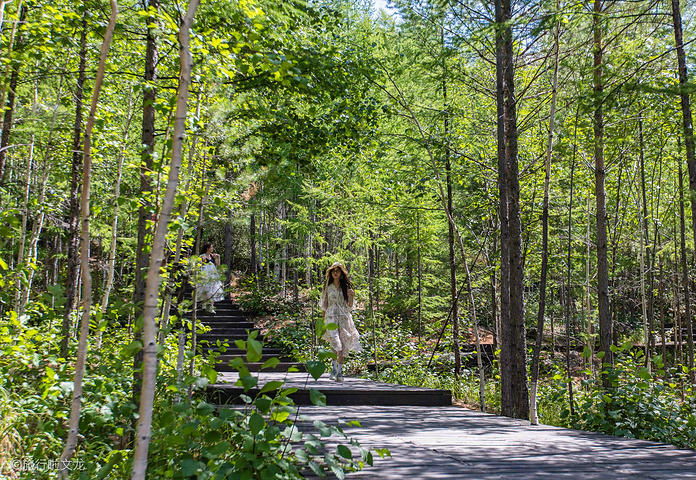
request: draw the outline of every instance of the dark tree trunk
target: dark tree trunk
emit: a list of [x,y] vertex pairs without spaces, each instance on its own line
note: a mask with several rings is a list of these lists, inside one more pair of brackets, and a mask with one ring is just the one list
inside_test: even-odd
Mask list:
[[[678,161],[679,188],[680,206],[680,235],[681,257],[682,279],[682,284],[684,292],[685,320],[677,331],[681,333],[682,327],[686,326],[686,331],[688,346],[688,360],[691,373],[691,377],[693,382],[694,351],[693,330],[691,315],[690,288],[689,283],[685,235],[685,214],[682,164]],[[683,335],[679,343],[683,344]]]
[[[150,248],[145,239],[152,235],[152,224],[153,208],[149,199],[152,191],[150,176],[153,166],[153,158],[155,143],[155,109],[158,53],[156,33],[157,18],[147,16],[146,23],[148,27],[145,57],[144,77],[145,87],[143,95],[143,113],[141,142],[140,193],[142,204],[139,210],[133,302],[135,306],[135,315],[136,323],[142,315],[145,297],[146,277],[150,259]],[[141,387],[141,367],[143,359],[143,351],[139,350],[134,356],[134,375],[133,400],[138,406]],[[159,0],[148,0],[148,7],[157,12],[159,8]],[[139,329],[136,335],[137,339],[141,338],[141,333]]]
[[506,406],[506,410],[512,402],[511,396],[512,390],[509,385],[512,374],[512,360],[509,325],[510,321],[510,286],[509,282],[510,270],[507,174],[505,151],[505,118],[503,76],[503,25],[502,0],[495,0],[496,28],[496,93],[497,115],[497,147],[499,202],[500,233],[500,328],[498,335],[500,342],[501,404]]
[[224,252],[224,265],[226,265],[226,279],[225,284],[230,284],[232,267],[231,263],[232,257],[232,231],[231,227],[232,213],[231,209],[228,214],[228,218],[225,224]]
[[639,115],[638,121],[639,125],[639,155],[641,174],[642,206],[642,224],[645,249],[645,263],[648,267],[647,273],[648,277],[648,288],[645,296],[647,303],[646,307],[648,324],[648,337],[646,340],[646,361],[649,361],[651,353],[654,348],[654,337],[653,333],[655,328],[653,292],[654,291],[653,258],[649,240],[648,216],[646,186],[645,173],[644,148],[642,119]]
[[501,389],[504,393],[501,414],[515,418],[529,419],[529,398],[527,381],[526,343],[525,326],[523,262],[521,216],[520,211],[520,192],[518,158],[518,142],[515,89],[514,80],[514,63],[512,29],[510,25],[512,8],[512,0],[502,0],[502,19],[505,24],[502,62],[503,70],[503,83],[505,139],[505,163],[507,182],[508,232],[509,254],[509,315],[507,327],[503,324],[503,344],[509,364],[506,369],[509,373],[507,381],[501,384]]
[[[696,243],[696,154],[694,142],[691,106],[689,93],[684,89],[680,93],[683,121],[683,126],[689,176],[689,186],[692,211],[692,222],[694,239]],[[680,86],[685,87],[688,81],[688,73],[683,42],[682,21],[679,0],[672,0],[672,11],[678,62],[678,71]],[[694,372],[694,352],[692,322],[688,308],[689,302],[688,290],[685,290],[687,310],[686,321],[688,339],[690,376],[692,383],[696,381],[696,372]],[[685,287],[688,283],[688,274],[684,270],[685,280]]]
[[[453,222],[449,220],[448,225],[449,261],[450,266],[451,298],[452,306],[451,311],[454,360],[454,370],[455,376],[459,376],[461,369],[461,355],[459,339],[460,333],[458,302],[458,294],[456,268],[455,241],[455,235]],[[451,157],[448,146],[445,144],[445,160],[448,216],[453,217],[453,195],[452,184]],[[444,121],[444,142],[447,143],[449,134],[449,114],[447,110],[447,97],[446,68],[443,64],[443,103],[445,112]]]
[[[9,144],[10,133],[12,128],[14,108],[16,97],[16,93],[19,77],[19,73],[22,63],[21,61],[14,61],[12,64],[9,86],[6,103],[4,106],[4,112],[2,130],[0,138],[0,185],[2,185],[6,168],[7,154],[7,148]],[[27,10],[26,4],[23,4],[20,12],[18,29],[23,29],[26,18]],[[20,32],[16,50],[20,50],[23,48],[24,38]]]
[[80,232],[79,228],[80,212],[80,189],[83,157],[82,148],[82,116],[87,48],[87,25],[86,16],[83,15],[81,27],[80,56],[75,96],[76,112],[73,133],[71,179],[69,206],[67,262],[66,287],[65,288],[66,300],[61,332],[61,340],[60,353],[62,358],[67,358],[71,326],[71,314],[76,305],[76,298],[79,263]]
[[257,259],[256,246],[256,226],[255,215],[253,212],[250,217],[250,270],[252,275],[256,276],[258,273]]
[[[594,131],[595,191],[597,208],[596,212],[597,234],[597,270],[598,292],[598,305],[600,350],[605,353],[601,361],[613,366],[613,354],[610,348],[612,343],[612,320],[609,305],[609,273],[607,255],[607,222],[606,207],[604,145],[603,140],[604,132],[602,103],[603,99],[603,57],[602,34],[602,0],[594,0],[593,18],[594,50],[593,54],[594,60],[593,87],[595,107],[593,125]],[[605,386],[610,386],[605,375],[604,380]]]

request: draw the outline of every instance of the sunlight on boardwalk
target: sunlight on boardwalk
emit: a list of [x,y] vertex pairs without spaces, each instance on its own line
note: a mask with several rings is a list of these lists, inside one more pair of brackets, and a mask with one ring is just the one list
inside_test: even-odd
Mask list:
[[327,422],[337,418],[360,421],[363,428],[348,428],[345,432],[371,448],[389,448],[393,458],[381,459],[375,455],[375,466],[349,475],[349,478],[372,479],[553,479],[566,478],[589,479],[671,479],[696,478],[696,451],[678,449],[669,445],[546,426],[532,426],[527,422],[491,415],[456,407],[408,407],[351,406],[347,407],[301,407],[301,413]]

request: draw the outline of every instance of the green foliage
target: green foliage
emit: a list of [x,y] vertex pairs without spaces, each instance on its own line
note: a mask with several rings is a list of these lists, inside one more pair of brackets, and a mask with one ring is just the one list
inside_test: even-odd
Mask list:
[[612,382],[611,389],[603,388],[600,380],[584,382],[587,390],[581,390],[577,396],[576,415],[571,418],[567,408],[562,411],[562,420],[565,425],[586,430],[597,431],[614,435],[651,440],[668,443],[687,448],[694,448],[696,436],[696,402],[688,376],[688,369],[674,368],[666,373],[661,357],[653,358],[654,372],[649,371],[645,366],[645,359],[641,351],[632,350],[629,344],[618,348],[614,367],[605,370]]
[[[204,386],[216,381],[217,375],[213,368],[217,353],[196,361],[201,375],[184,376],[180,381],[174,367],[176,356],[176,337],[170,336],[161,354],[148,467],[148,478],[302,478],[306,470],[323,476],[330,471],[339,476],[372,463],[370,451],[347,437],[339,425],[314,424],[319,433],[301,432],[295,424],[302,416],[290,397],[294,389],[285,389],[280,381],[258,386],[260,392],[253,398],[243,394],[243,405],[219,408],[205,400]],[[5,382],[0,385],[0,406],[2,410],[0,441],[3,445],[4,474],[23,473],[20,478],[47,479],[46,461],[57,457],[63,446],[72,391],[71,363],[55,357],[58,321],[51,310],[43,312],[44,325],[31,326],[31,316],[18,317],[14,312],[0,321],[0,373]],[[136,412],[130,398],[132,386],[131,345],[118,330],[105,336],[100,352],[94,352],[85,378],[80,431],[84,438],[77,450],[72,479],[129,478],[131,450],[127,448],[127,439],[133,434],[132,425]],[[247,391],[257,386],[258,378],[251,375],[242,361],[235,364],[240,374],[240,383]],[[262,346],[252,333],[246,341],[248,361],[258,361]],[[309,393],[315,405],[325,405],[325,396],[314,389]],[[308,370],[315,376],[322,375],[324,363],[308,364]],[[333,454],[325,444],[325,437],[339,443]],[[25,472],[6,470],[17,466],[21,457]],[[20,385],[12,379],[22,378]],[[189,401],[188,391],[194,392]]]

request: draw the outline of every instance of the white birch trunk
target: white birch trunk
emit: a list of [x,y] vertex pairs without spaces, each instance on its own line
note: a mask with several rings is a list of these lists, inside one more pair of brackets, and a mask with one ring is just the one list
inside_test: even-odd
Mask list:
[[81,209],[82,236],[81,243],[82,284],[84,297],[79,340],[75,371],[74,384],[67,441],[59,462],[58,479],[66,479],[69,473],[69,465],[77,444],[82,395],[83,379],[85,372],[90,315],[92,299],[92,281],[89,263],[90,257],[90,221],[90,213],[89,209],[90,201],[91,173],[91,139],[101,87],[103,80],[107,57],[115,26],[118,9],[116,0],[111,0],[111,13],[101,48],[99,64],[95,82],[89,116],[84,135],[84,155]]
[[191,0],[179,31],[180,53],[180,76],[172,145],[172,153],[169,176],[158,223],[154,235],[149,268],[147,273],[143,317],[143,376],[137,432],[133,461],[132,480],[144,480],[146,475],[156,381],[157,353],[155,316],[157,312],[158,294],[161,277],[161,269],[164,253],[165,240],[179,182],[179,174],[182,161],[182,150],[185,133],[185,124],[189,92],[192,61],[189,49],[190,31],[200,0]]
[[[39,214],[34,220],[29,247],[28,263],[36,263],[38,256],[38,241],[42,230],[45,217],[44,204],[47,184],[51,169],[48,158],[53,146],[53,138],[58,109],[62,95],[63,77],[61,76],[59,84],[58,93],[52,116],[47,143],[46,149],[42,163],[42,174],[41,183],[38,200],[39,209]],[[31,269],[29,275],[28,281],[23,290],[20,306],[20,311],[24,309],[28,300],[35,273],[35,269]]]
[[[21,214],[21,225],[18,254],[17,255],[16,268],[20,268],[24,263],[25,257],[26,235],[26,231],[28,215],[28,206],[31,181],[31,176],[34,148],[34,136],[32,133],[29,154],[25,168],[26,171]],[[21,304],[22,294],[22,288],[21,276],[18,275],[16,280],[15,301],[14,310],[21,316],[23,308]]]
[[[175,279],[170,275],[168,282],[164,304],[158,341],[160,345],[164,344],[165,338],[165,332],[168,325],[172,300],[172,291],[175,287],[174,283]],[[192,141],[188,157],[188,166],[189,170],[186,189],[190,188],[190,179],[196,150],[198,135],[194,135]],[[183,229],[179,229],[177,240],[173,265],[178,269],[181,258],[181,249],[183,238]],[[199,88],[197,99],[196,112],[196,118],[200,118],[201,101],[203,88]],[[188,196],[186,196],[181,206],[180,215],[185,218],[188,210]]]

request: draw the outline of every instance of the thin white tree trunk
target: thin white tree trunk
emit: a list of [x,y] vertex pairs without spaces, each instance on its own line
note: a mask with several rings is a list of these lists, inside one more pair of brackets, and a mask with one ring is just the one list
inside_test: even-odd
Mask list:
[[157,356],[156,329],[155,317],[157,312],[158,294],[161,278],[160,269],[163,261],[165,241],[171,215],[173,210],[179,179],[179,174],[182,161],[182,150],[185,133],[185,124],[189,92],[192,61],[189,49],[190,33],[199,0],[191,0],[179,31],[180,55],[180,76],[172,145],[172,152],[169,176],[160,214],[153,240],[150,262],[146,280],[145,301],[143,316],[143,379],[136,439],[133,461],[132,480],[144,480],[146,475],[156,381]]
[[591,198],[588,194],[587,205],[587,219],[586,242],[586,282],[585,282],[587,317],[587,327],[588,339],[587,344],[590,349],[590,355],[587,360],[589,363],[589,368],[594,376],[594,364],[593,360],[594,352],[594,340],[592,335],[593,327],[592,329],[591,302],[590,277],[590,264],[591,242],[590,231],[591,233]]
[[[170,275],[168,282],[162,316],[158,340],[158,344],[163,344],[165,340],[165,332],[169,322],[170,311],[175,279]],[[188,157],[188,174],[186,190],[189,189],[197,143],[198,135],[194,134]],[[178,230],[175,254],[173,264],[175,268],[179,268],[179,263],[181,259],[181,250],[183,238],[183,229]],[[201,103],[203,88],[201,87],[198,92],[195,118],[200,118]],[[185,219],[188,209],[188,196],[185,196],[181,206],[180,215]]]
[[[107,278],[101,301],[100,310],[103,316],[106,312],[111,290],[113,286],[115,267],[117,237],[118,225],[118,199],[120,195],[120,187],[122,176],[122,170],[132,117],[133,101],[133,86],[130,85],[128,97],[128,106],[126,122],[122,143],[117,161],[117,167],[116,182],[114,188],[114,206],[111,231],[110,245],[110,249],[107,267]],[[100,324],[98,330],[96,344],[96,349],[101,349],[103,331]]]
[[[21,219],[21,225],[18,254],[15,268],[19,268],[24,264],[27,228],[29,195],[30,191],[32,166],[34,149],[34,136],[32,133],[29,153],[25,167],[25,182],[22,202]],[[21,277],[19,274],[16,280],[15,301],[14,310],[21,315],[23,309],[21,304],[22,292],[22,286]]]
[[81,242],[82,285],[84,298],[78,349],[76,362],[73,393],[69,423],[68,436],[64,450],[60,458],[58,470],[58,479],[66,479],[69,473],[69,461],[73,456],[77,444],[83,385],[83,379],[85,372],[90,315],[92,299],[92,281],[89,263],[90,257],[90,213],[89,209],[90,201],[91,173],[91,139],[100,92],[103,81],[108,51],[112,40],[118,9],[116,0],[111,0],[111,13],[101,48],[99,64],[93,92],[91,107],[84,135],[84,154],[81,208],[82,237]]
[[[12,3],[13,0],[0,0],[0,43],[2,39],[1,36],[4,18],[4,11],[7,4]],[[1,47],[1,42],[0,45]]]
[[537,340],[533,356],[532,366],[530,396],[530,423],[538,426],[537,395],[540,357],[543,339],[546,298],[546,290],[548,270],[548,218],[550,187],[551,165],[553,150],[555,118],[558,81],[560,22],[556,22],[554,39],[554,67],[552,81],[552,94],[549,119],[549,128],[546,153],[544,191],[543,234],[541,285],[537,329]]
[[[42,229],[45,218],[44,204],[47,184],[50,174],[51,168],[48,158],[53,146],[53,138],[58,109],[62,95],[62,90],[64,78],[61,76],[59,84],[58,92],[50,126],[46,149],[42,163],[42,174],[40,190],[38,199],[39,213],[33,223],[30,243],[28,263],[36,263],[38,256],[38,242]],[[20,311],[24,309],[28,300],[35,272],[35,269],[32,268],[29,273],[28,281],[23,290],[20,306]]]

